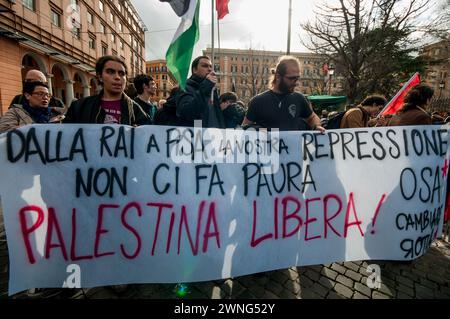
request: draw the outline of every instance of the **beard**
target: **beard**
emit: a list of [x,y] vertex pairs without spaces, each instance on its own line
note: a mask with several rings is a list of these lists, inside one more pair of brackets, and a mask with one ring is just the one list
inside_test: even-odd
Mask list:
[[294,92],[295,86],[291,86],[291,87],[282,79],[279,84],[278,88],[281,93],[285,94]]

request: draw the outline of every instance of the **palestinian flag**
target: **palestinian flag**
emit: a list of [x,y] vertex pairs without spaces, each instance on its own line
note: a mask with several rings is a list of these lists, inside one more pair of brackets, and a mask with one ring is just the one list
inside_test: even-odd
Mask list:
[[200,0],[160,0],[160,1],[169,3],[177,14],[182,18],[181,22],[178,28],[166,53],[166,58],[167,66],[174,76],[182,89],[184,89],[189,71],[194,46],[199,37],[199,14]]

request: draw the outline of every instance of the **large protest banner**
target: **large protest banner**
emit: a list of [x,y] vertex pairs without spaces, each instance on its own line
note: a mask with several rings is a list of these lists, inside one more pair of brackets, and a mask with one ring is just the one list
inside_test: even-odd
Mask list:
[[67,279],[69,266],[79,266],[81,287],[128,283],[170,283],[212,280],[295,266],[357,260],[410,260],[423,255],[442,229],[447,179],[449,134],[446,126],[430,126],[337,130],[321,134],[317,132],[275,132],[181,128],[148,126],[135,128],[125,126],[87,125],[53,125],[28,126],[0,135],[0,192],[4,215],[10,261],[9,293],[13,293],[34,287],[62,287]]

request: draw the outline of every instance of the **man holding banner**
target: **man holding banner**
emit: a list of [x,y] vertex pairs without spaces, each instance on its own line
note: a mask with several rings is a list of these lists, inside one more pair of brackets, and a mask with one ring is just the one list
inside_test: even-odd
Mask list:
[[292,56],[285,56],[280,58],[275,69],[271,83],[271,89],[264,92],[254,97],[249,103],[249,108],[242,124],[247,125],[255,124],[267,128],[276,128],[280,130],[302,130],[317,129],[323,133],[326,129],[321,126],[320,118],[315,114],[306,98],[301,94],[294,91],[300,78],[300,67],[298,59]]

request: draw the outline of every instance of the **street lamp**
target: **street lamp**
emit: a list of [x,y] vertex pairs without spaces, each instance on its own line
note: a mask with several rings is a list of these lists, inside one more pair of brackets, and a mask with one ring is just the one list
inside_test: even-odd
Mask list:
[[328,70],[329,78],[329,90],[328,95],[331,95],[332,77],[334,74],[334,67],[331,63]]

